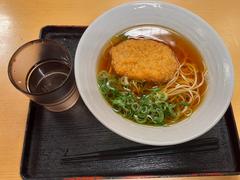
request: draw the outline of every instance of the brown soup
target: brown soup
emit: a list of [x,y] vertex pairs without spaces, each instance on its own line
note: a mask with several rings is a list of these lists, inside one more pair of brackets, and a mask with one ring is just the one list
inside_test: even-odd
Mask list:
[[[139,38],[139,37],[143,38],[154,39],[156,38],[163,43],[169,46],[174,52],[180,64],[184,61],[192,64],[197,70],[197,74],[198,82],[202,80],[202,72],[206,71],[203,59],[198,49],[194,46],[192,42],[185,37],[179,33],[171,29],[160,26],[143,25],[141,26],[137,26],[123,31],[117,34],[108,41],[102,51],[99,57],[99,63],[97,67],[97,73],[103,70],[107,71],[111,68],[111,57],[109,52],[112,47],[125,40],[129,38]],[[201,103],[203,98],[205,90],[206,92],[207,84],[205,79],[204,82],[198,89],[199,94],[201,97]],[[200,105],[193,103],[191,108],[193,111]],[[149,86],[154,86],[157,84],[149,82]],[[170,120],[167,120],[167,124],[172,124],[171,118]],[[185,118],[187,116],[182,116],[177,122]],[[116,75],[113,69],[111,73]]]

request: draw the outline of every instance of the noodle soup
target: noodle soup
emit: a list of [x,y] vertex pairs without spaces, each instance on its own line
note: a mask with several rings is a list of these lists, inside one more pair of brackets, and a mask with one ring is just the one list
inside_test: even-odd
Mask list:
[[168,28],[157,26],[146,26],[134,27],[123,31],[117,34],[105,45],[99,58],[99,63],[97,71],[97,77],[100,92],[115,112],[120,114],[125,118],[140,124],[159,126],[164,126],[176,123],[190,116],[201,103],[207,87],[205,78],[206,70],[202,57],[195,46],[186,38],[180,34]]

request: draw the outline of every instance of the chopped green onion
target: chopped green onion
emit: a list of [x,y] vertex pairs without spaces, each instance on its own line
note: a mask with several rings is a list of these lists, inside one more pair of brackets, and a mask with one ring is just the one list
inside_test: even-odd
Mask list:
[[187,103],[189,102],[181,101],[179,104],[183,106],[189,106],[191,104]]
[[[102,94],[105,98],[111,105],[114,111],[120,114],[126,118],[134,121],[141,124],[148,124],[160,126],[165,125],[165,120],[170,118],[175,119],[178,115],[177,109],[178,109],[176,104],[172,104],[167,101],[169,97],[165,93],[161,91],[159,87],[155,87],[148,89],[147,94],[144,93],[143,95],[135,94],[131,91],[131,87],[135,89],[135,88],[144,89],[141,87],[145,87],[145,81],[130,80],[126,77],[122,77],[118,78],[117,76],[111,75],[105,71],[103,71],[98,74],[97,80],[99,88]],[[180,105],[182,106],[186,106],[189,104],[186,102],[181,102]]]

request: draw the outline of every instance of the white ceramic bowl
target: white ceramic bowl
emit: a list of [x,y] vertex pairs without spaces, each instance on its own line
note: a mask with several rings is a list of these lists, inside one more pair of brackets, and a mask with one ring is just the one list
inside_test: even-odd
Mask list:
[[[201,18],[187,10],[171,4],[153,1],[141,1],[139,2],[133,2],[121,5],[106,12],[95,20],[87,29],[83,35],[78,45],[75,58],[75,76],[78,89],[83,100],[89,109],[99,121],[109,129],[122,136],[133,141],[145,144],[154,145],[170,145],[182,143],[193,139],[205,133],[210,129],[220,120],[230,103],[233,89],[233,69],[230,56],[223,42],[217,33]],[[191,117],[169,127],[154,127],[137,124],[123,118],[112,110],[100,93],[97,86],[96,75],[96,68],[99,54],[105,43],[114,35],[122,30],[134,26],[143,24],[152,24],[164,26],[172,29],[180,33],[192,41],[204,58],[208,71],[208,75],[207,80],[208,88],[206,96],[203,102],[197,110],[193,113]]]

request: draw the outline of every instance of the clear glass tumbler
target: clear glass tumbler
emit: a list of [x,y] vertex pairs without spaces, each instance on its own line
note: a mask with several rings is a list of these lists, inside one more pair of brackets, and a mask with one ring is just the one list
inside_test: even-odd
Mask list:
[[79,95],[75,82],[73,70],[73,62],[69,53],[67,49],[66,49],[56,42],[52,40],[40,40],[34,40],[25,44],[18,49],[13,55],[10,60],[8,67],[8,72],[9,78],[13,85],[20,91],[26,95],[32,100],[39,104],[44,106],[47,109],[51,111],[58,112],[64,111],[70,108],[78,101]]

